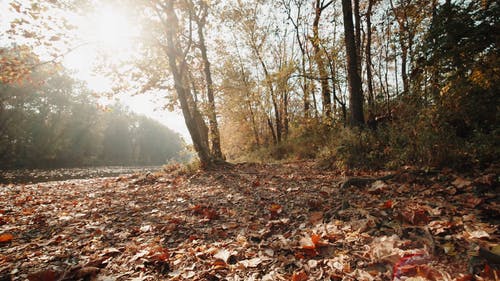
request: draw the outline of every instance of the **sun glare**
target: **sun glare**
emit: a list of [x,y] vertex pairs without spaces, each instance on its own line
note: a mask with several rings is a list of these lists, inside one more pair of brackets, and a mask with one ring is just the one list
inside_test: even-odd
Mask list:
[[134,53],[134,45],[133,40],[137,35],[137,26],[131,22],[130,15],[125,7],[119,7],[106,4],[95,8],[95,10],[84,16],[76,17],[71,19],[78,27],[76,35],[83,44],[65,57],[65,65],[77,71],[79,78],[86,80],[91,88],[100,91],[105,91],[110,89],[110,81],[101,77],[95,77],[93,73],[94,66],[98,63],[103,54],[111,62],[120,62],[128,59]]
[[129,49],[131,46],[132,36],[132,32],[134,29],[127,16],[127,12],[110,6],[106,6],[97,11],[93,18],[95,19],[90,23],[91,33],[93,30],[97,44],[101,44],[107,51],[114,51],[122,49]]

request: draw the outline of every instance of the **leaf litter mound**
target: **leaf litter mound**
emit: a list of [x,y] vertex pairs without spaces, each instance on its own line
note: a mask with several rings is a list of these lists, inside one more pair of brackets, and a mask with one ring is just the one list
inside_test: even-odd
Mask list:
[[358,174],[353,177],[340,176],[338,172],[320,170],[311,162],[296,162],[285,164],[242,164],[194,174],[186,174],[175,170],[161,173],[81,180],[58,181],[28,185],[0,185],[0,280],[28,280],[33,281],[80,280],[313,280],[498,280],[500,252],[498,233],[499,210],[498,197],[498,173],[493,169],[462,176],[447,170],[429,172],[409,169],[387,174]]

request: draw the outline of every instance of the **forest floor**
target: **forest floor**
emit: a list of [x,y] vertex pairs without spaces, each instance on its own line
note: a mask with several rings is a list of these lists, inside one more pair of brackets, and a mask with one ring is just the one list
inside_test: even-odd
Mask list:
[[240,164],[215,170],[188,174],[175,170],[169,172],[82,180],[57,181],[27,185],[0,185],[0,280],[23,280],[38,281],[71,280],[305,280],[494,280],[499,278],[498,264],[500,259],[499,228],[498,172],[494,169],[466,174],[456,174],[450,170],[424,171],[407,168],[391,172],[342,175],[338,172],[319,169],[314,162],[296,162],[285,164]]

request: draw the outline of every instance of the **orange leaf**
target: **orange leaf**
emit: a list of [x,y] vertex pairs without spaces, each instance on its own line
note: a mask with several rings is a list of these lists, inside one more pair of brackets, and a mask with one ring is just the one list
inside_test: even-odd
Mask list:
[[221,266],[222,267],[226,266],[226,263],[224,261],[220,260],[217,260],[213,262],[213,265],[217,267],[217,266]]
[[383,204],[383,208],[385,209],[389,209],[393,207],[393,202],[392,200],[388,200]]
[[0,235],[0,243],[4,243],[9,242],[13,239],[13,235],[8,233],[7,233]]
[[311,235],[311,239],[312,243],[316,246],[319,243],[321,239],[319,235],[315,234],[313,234]]
[[280,213],[282,210],[282,206],[278,204],[272,204],[269,208],[270,212],[276,214]]
[[308,279],[308,277],[306,273],[302,271],[298,273],[294,273],[292,276],[292,279],[290,280],[295,281],[307,281]]

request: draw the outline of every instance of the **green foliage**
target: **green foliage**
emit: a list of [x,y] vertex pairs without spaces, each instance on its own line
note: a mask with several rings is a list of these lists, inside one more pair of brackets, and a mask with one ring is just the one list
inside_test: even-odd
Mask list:
[[179,135],[155,121],[145,117],[135,115],[118,106],[114,106],[104,109],[98,105],[97,101],[83,85],[65,75],[52,75],[42,87],[29,84],[17,86],[0,84],[0,159],[1,167],[69,167],[93,165],[160,165],[176,157],[183,148],[183,143]]

